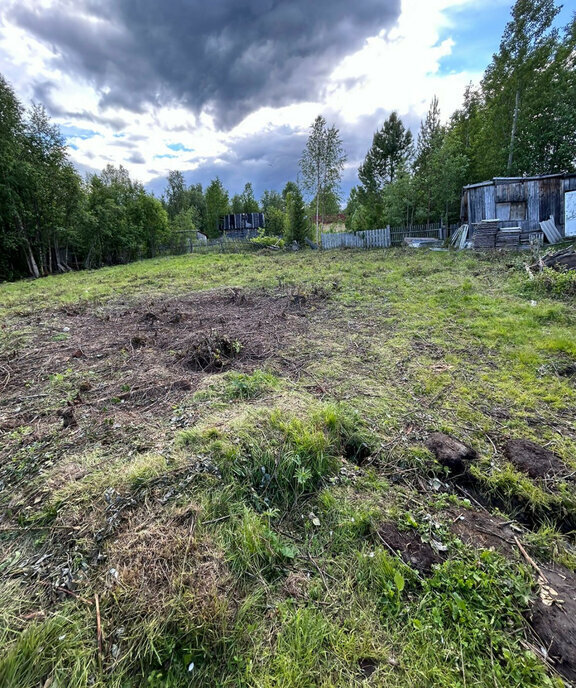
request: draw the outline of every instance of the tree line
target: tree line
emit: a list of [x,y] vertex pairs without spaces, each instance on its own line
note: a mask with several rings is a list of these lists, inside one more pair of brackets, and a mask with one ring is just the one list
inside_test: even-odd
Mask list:
[[442,124],[438,99],[434,97],[416,140],[394,111],[374,135],[371,147],[358,171],[359,184],[352,189],[347,208],[347,227],[352,230],[367,229],[389,225],[409,226],[442,220],[447,223],[459,220],[462,186],[500,176],[518,176],[575,171],[576,164],[576,14],[564,28],[556,28],[554,24],[560,10],[553,0],[516,0],[499,46],[477,89],[471,85],[466,89],[462,105],[451,117],[447,124]]
[[[69,160],[65,139],[40,104],[26,111],[5,79],[0,74],[0,280],[109,265],[157,255],[159,251],[177,250],[179,236],[200,231],[211,238],[219,235],[219,219],[227,213],[265,212],[265,234],[300,243],[317,233],[324,216],[340,211],[340,183],[346,158],[338,129],[319,115],[312,124],[300,161],[298,182],[288,182],[282,192],[267,189],[257,202],[251,182],[246,183],[242,192],[231,196],[217,177],[204,190],[201,184],[186,185],[182,171],[171,171],[161,200],[150,194],[121,167],[108,166],[100,173],[81,178]],[[517,0],[499,46],[478,87],[468,86],[461,107],[443,125],[438,101],[435,97],[415,139],[394,111],[373,136],[372,144],[358,170],[358,184],[351,190],[346,211],[348,228],[354,231],[390,225],[407,226],[441,220],[447,223],[459,220],[462,186],[499,176],[575,171],[576,165],[576,14],[564,28],[554,27],[560,9],[553,0]]]
[[[187,185],[181,171],[169,171],[165,192],[160,199],[147,192],[141,183],[132,179],[124,167],[107,165],[102,172],[81,177],[69,159],[65,138],[40,104],[26,110],[17,98],[10,84],[0,74],[0,280],[10,280],[26,276],[35,277],[78,269],[94,268],[155,256],[160,252],[177,252],[183,234],[191,237],[198,230],[211,239],[220,235],[220,218],[227,213],[247,213],[263,211],[266,217],[265,235],[281,236],[288,241],[302,241],[311,234],[312,210],[305,204],[300,186],[294,182],[288,182],[282,192],[266,190],[258,203],[251,182],[246,183],[242,192],[231,197],[217,176],[204,190],[200,183]],[[338,210],[332,174],[325,166],[315,171],[306,150],[300,164],[308,164],[310,173],[302,178],[309,189],[317,189],[320,200],[316,205],[326,211]],[[315,120],[316,133],[309,141],[322,155],[335,146],[342,157],[340,138],[335,129],[328,129],[323,118]],[[326,149],[326,135],[331,141]]]

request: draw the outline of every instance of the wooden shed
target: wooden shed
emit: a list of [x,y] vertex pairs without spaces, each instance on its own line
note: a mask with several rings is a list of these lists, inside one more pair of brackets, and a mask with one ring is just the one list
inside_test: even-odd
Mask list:
[[498,177],[488,181],[466,186],[463,190],[461,213],[461,222],[473,225],[482,221],[499,219],[499,227],[521,227],[523,232],[539,231],[539,222],[546,220],[553,216],[556,225],[562,236],[576,236],[576,174],[551,174],[532,177]]

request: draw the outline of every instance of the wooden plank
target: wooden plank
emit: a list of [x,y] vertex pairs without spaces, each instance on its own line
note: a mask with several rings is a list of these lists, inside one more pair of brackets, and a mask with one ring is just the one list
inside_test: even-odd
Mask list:
[[496,215],[499,219],[503,221],[507,221],[511,219],[511,203],[507,202],[496,203]]
[[530,181],[532,182],[526,182],[527,194],[527,218],[529,231],[539,231],[540,212],[539,189],[537,182]]
[[495,187],[493,186],[491,187],[485,187],[485,216],[481,219],[492,219],[497,217],[496,210],[496,198]]

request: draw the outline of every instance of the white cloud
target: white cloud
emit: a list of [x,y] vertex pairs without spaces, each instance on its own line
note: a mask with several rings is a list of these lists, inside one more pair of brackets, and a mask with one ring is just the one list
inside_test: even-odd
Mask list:
[[[451,54],[456,46],[451,37],[440,41],[440,30],[450,26],[446,10],[454,6],[470,4],[470,0],[428,0],[424,3],[420,0],[404,0],[399,24],[391,31],[369,39],[362,50],[344,60],[334,71],[327,92],[327,102],[348,121],[355,121],[367,113],[379,109],[396,110],[402,115],[424,116],[434,95],[438,96],[444,116],[449,116],[461,103],[465,87],[471,81],[477,81],[482,74],[463,71],[448,75],[441,74],[440,65],[441,59]],[[355,86],[348,85],[356,80]]]

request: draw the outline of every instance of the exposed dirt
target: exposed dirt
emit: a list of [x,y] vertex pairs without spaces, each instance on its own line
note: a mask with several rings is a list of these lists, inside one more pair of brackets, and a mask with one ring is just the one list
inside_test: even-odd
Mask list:
[[571,681],[576,681],[576,575],[568,570],[557,567],[553,569],[544,567],[543,572],[550,586],[557,594],[557,600],[550,605],[550,598],[545,602],[540,596],[533,607],[531,617],[531,625],[541,643],[543,649],[559,673]]
[[464,473],[468,464],[477,459],[477,455],[475,451],[458,440],[443,433],[436,432],[431,434],[426,440],[425,445],[435,456],[440,463],[448,468],[452,474],[459,474]]
[[[175,298],[161,298],[100,308],[87,306],[45,311],[33,316],[24,316],[5,325],[14,332],[15,349],[0,352],[0,366],[7,373],[0,392],[0,486],[25,485],[42,469],[51,468],[64,456],[77,455],[88,449],[124,446],[134,453],[164,448],[166,433],[194,422],[194,410],[185,402],[207,376],[230,368],[249,373],[265,363],[283,373],[286,359],[290,362],[285,374],[292,374],[299,358],[292,350],[285,360],[280,353],[289,350],[308,327],[307,310],[323,305],[327,295],[307,294],[305,298],[288,290],[256,291],[221,289]],[[22,495],[21,505],[35,501],[37,492]]]
[[379,661],[375,659],[371,658],[361,658],[358,662],[360,673],[363,678],[370,678],[375,671],[377,670],[379,665]]
[[427,576],[431,573],[433,565],[441,563],[445,558],[443,554],[434,550],[430,544],[423,542],[420,536],[416,531],[412,530],[401,531],[396,525],[390,522],[387,522],[380,525],[377,532],[379,540],[390,549],[398,553],[404,562],[409,566],[413,567],[420,573]]
[[569,472],[563,461],[557,455],[545,448],[527,439],[517,439],[508,441],[505,445],[504,450],[505,455],[514,466],[521,471],[536,479],[542,479],[558,477],[565,475]]
[[519,530],[512,528],[510,522],[498,516],[479,510],[453,507],[445,513],[451,521],[450,530],[466,544],[483,549],[493,549],[507,556],[517,553],[514,537],[520,535]]

